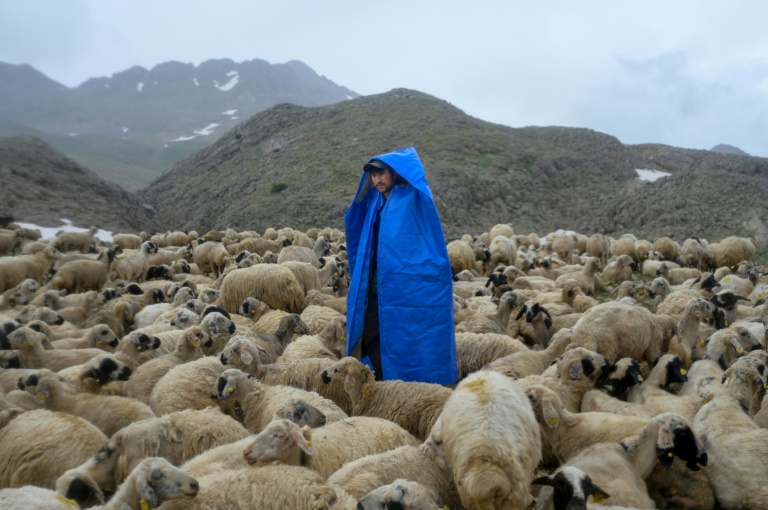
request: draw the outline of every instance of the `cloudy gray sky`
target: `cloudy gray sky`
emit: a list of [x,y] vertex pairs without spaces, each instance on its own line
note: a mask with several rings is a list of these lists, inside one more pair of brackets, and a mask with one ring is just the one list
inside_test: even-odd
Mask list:
[[768,158],[768,1],[648,0],[642,2],[573,0],[424,1],[286,0],[278,2],[247,0],[0,0],[0,62],[28,63],[64,85],[75,86],[90,77],[108,76],[137,64],[148,68],[170,59],[198,64],[210,58],[229,58],[238,61],[260,58],[275,64],[297,59],[339,84],[365,95],[402,87],[419,90],[448,101],[474,117],[510,126],[555,125],[591,128],[618,137],[623,143],[662,143],[687,148],[708,149],[719,143],[732,144],[752,154]]

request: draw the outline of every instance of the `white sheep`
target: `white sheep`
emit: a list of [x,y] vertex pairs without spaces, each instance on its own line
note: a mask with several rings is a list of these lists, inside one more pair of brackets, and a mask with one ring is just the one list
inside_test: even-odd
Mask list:
[[24,412],[12,419],[2,430],[0,437],[0,487],[19,487],[30,484],[52,489],[57,478],[68,469],[78,466],[95,454],[108,439],[96,426],[83,419],[67,414],[41,409]]
[[289,386],[263,384],[238,369],[226,369],[220,376],[210,390],[211,397],[218,402],[225,402],[229,404],[230,399],[236,401],[242,410],[244,426],[252,432],[256,433],[264,429],[273,418],[282,405],[289,399],[296,398],[314,406],[326,416],[327,423],[335,422],[346,418],[347,414],[339,407],[331,401],[322,397],[316,393]]
[[443,443],[448,463],[454,473],[454,479],[464,506],[470,508],[526,508],[531,499],[529,491],[531,477],[541,458],[541,444],[539,428],[528,398],[515,381],[497,372],[489,371],[479,371],[462,380],[445,404],[438,426],[432,431],[435,441]]
[[655,315],[644,308],[615,302],[606,302],[587,310],[572,329],[573,341],[570,348],[580,346],[604,355],[613,363],[620,358],[627,357],[652,362],[667,350],[669,342],[676,332],[676,321],[670,317]]
[[753,367],[740,367],[727,377],[720,392],[698,412],[694,421],[694,430],[706,448],[710,459],[705,471],[713,487],[719,504],[724,508],[763,508],[768,497],[768,489],[764,482],[764,475],[768,470],[768,430],[760,428],[744,411],[750,407],[752,400],[760,398],[764,391],[764,383],[759,373]]
[[275,464],[244,469],[217,471],[197,478],[201,488],[194,500],[180,502],[170,501],[163,504],[162,510],[208,510],[221,507],[225,503],[228,507],[267,510],[290,510],[356,509],[356,501],[340,489],[327,484],[323,476],[316,472],[304,467]]
[[352,416],[371,416],[391,420],[422,440],[427,438],[446,401],[452,393],[450,389],[436,384],[393,380],[387,381],[375,381],[373,371],[354,357],[346,357],[322,371],[323,382],[327,384],[338,381],[342,383],[352,402]]
[[146,458],[158,456],[163,457],[175,465],[179,465],[213,448],[238,441],[247,437],[248,433],[237,421],[212,407],[201,410],[175,412],[164,416],[136,422],[124,428],[103,444],[95,454],[63,473],[56,482],[56,489],[66,496],[82,503],[85,498],[76,496],[77,493],[93,494],[99,491],[110,492],[126,479],[135,467]]
[[455,491],[452,474],[447,462],[442,444],[437,444],[431,437],[419,446],[403,446],[381,453],[368,455],[347,463],[328,477],[328,482],[341,487],[353,497],[360,499],[378,487],[392,483],[401,478],[406,478],[417,482],[432,490],[447,503],[452,499],[451,492]]
[[271,264],[261,264],[247,268],[234,270],[225,276],[221,286],[221,294],[217,304],[230,313],[235,313],[243,302],[246,297],[253,297],[265,303],[271,308],[297,313],[300,309],[305,296],[298,281],[290,269],[279,265]]
[[262,465],[274,462],[291,465],[309,467],[327,478],[347,462],[353,461],[367,455],[388,451],[404,445],[416,446],[419,441],[403,429],[390,421],[371,417],[352,417],[329,424],[317,429],[303,428],[288,420],[276,420],[269,423],[243,451],[243,456],[250,465]]
[[399,508],[403,510],[440,510],[445,508],[443,501],[436,493],[418,482],[401,478],[394,481],[390,484],[375,489],[361,499],[357,506],[358,510],[374,510],[382,508]]
[[42,371],[19,378],[18,387],[34,395],[50,410],[64,412],[86,419],[101,429],[107,436],[111,436],[118,430],[135,421],[151,418],[155,416],[151,409],[147,405],[132,399],[120,396],[100,395],[95,395],[87,393],[80,393],[63,377],[48,371]]
[[187,409],[203,409],[211,405],[210,394],[211,388],[225,368],[217,357],[210,356],[205,357],[176,366],[167,372],[155,385],[150,395],[149,404],[157,416]]
[[526,349],[501,357],[490,363],[484,368],[497,371],[514,379],[520,379],[529,375],[537,375],[542,373],[555,359],[563,354],[566,348],[572,340],[571,329],[562,329],[553,336],[548,346],[543,350],[538,351]]

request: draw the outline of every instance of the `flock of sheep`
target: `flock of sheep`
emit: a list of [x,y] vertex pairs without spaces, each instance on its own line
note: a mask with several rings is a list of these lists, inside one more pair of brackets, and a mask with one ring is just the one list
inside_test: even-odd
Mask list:
[[400,381],[375,381],[371,370],[355,358],[345,357],[346,295],[349,279],[343,231],[332,229],[246,231],[176,232],[152,235],[117,234],[109,244],[100,243],[93,233],[60,233],[52,240],[40,240],[38,231],[9,227],[0,233],[0,508],[217,509],[415,509],[742,508],[768,508],[768,406],[762,407],[766,387],[766,284],[754,263],[755,245],[750,239],[730,237],[713,244],[695,237],[682,242],[565,233],[517,235],[509,225],[498,225],[477,237],[466,235],[447,246],[454,277],[454,310],[460,380],[455,387]]

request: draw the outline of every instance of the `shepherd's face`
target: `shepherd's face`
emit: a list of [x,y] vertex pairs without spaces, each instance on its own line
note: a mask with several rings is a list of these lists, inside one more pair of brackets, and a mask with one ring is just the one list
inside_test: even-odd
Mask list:
[[380,193],[381,192],[387,199],[395,183],[397,174],[389,170],[373,173],[370,174],[374,185]]

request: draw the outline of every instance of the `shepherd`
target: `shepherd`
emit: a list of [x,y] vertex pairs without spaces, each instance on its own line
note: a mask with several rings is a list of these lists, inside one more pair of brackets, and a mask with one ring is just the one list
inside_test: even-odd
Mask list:
[[455,383],[458,378],[454,322],[452,275],[442,226],[422,164],[413,147],[373,157],[364,166],[357,192],[345,216],[347,253],[351,274],[351,281],[347,299],[347,354],[367,362],[372,366],[377,380],[397,380],[427,382],[448,385]]

